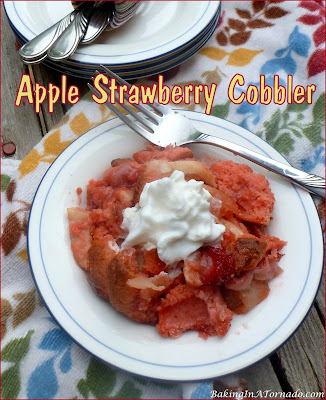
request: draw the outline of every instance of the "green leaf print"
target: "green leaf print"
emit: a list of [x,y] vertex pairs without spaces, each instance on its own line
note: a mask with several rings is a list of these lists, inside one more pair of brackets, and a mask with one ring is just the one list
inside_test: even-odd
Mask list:
[[114,369],[99,361],[93,358],[90,362],[87,370],[85,379],[80,379],[77,384],[77,388],[81,395],[85,398],[89,398],[89,392],[93,392],[92,393],[96,399],[108,399],[116,384],[116,373]]
[[319,144],[324,142],[324,140],[322,136],[321,135],[321,128],[319,124],[315,124],[311,123],[304,127],[302,131],[303,133],[309,140],[312,144],[313,146],[317,146]]
[[313,117],[315,121],[319,121],[322,123],[326,122],[325,121],[325,93],[322,93],[317,100],[313,107]]
[[302,134],[296,129],[291,127],[290,129],[294,134],[296,137],[301,138],[302,136]]
[[20,377],[19,364],[17,363],[3,372],[1,375],[1,398],[4,399],[17,399],[18,396],[20,391]]
[[212,107],[211,115],[224,119],[228,116],[230,104],[230,101],[229,101],[224,104],[220,105],[216,105]]
[[9,184],[11,180],[11,177],[5,174],[1,174],[1,192],[4,192]]
[[279,136],[275,142],[274,143],[274,148],[284,155],[289,155],[290,152],[294,150],[294,141],[293,139],[288,132],[286,132]]
[[78,383],[77,384],[77,388],[80,393],[83,397],[87,399],[88,398],[90,389],[89,388],[87,383],[85,379],[80,379]]
[[93,397],[97,399],[140,399],[143,391],[137,387],[133,381],[129,380],[125,381],[115,394],[114,391],[116,384],[116,371],[107,365],[93,358],[90,361],[86,374],[86,378],[78,380],[77,388],[82,397],[86,398]]
[[279,126],[281,118],[281,113],[279,109],[272,114],[272,115],[269,121],[265,121],[264,124],[264,125],[266,132],[266,139],[267,141],[271,141],[276,137],[279,130]]
[[[285,155],[289,155],[295,148],[295,137],[299,138],[306,137],[314,147],[324,142],[324,138],[322,136],[322,130],[325,119],[325,93],[322,93],[316,101],[313,106],[306,103],[299,104],[293,103],[288,105],[282,113],[278,108],[272,115],[269,120],[264,122],[264,130],[257,132],[257,136],[261,137],[271,144],[276,149]],[[309,116],[307,119],[307,113],[303,113],[312,106],[312,114],[313,120],[309,122]]]
[[2,353],[2,361],[4,361],[18,363],[24,358],[27,353],[29,349],[30,340],[31,336],[34,331],[30,330],[24,338],[14,339],[12,340],[3,348]]
[[291,112],[302,112],[308,108],[309,106],[310,105],[306,102],[301,103],[303,104],[298,104],[293,102],[292,104],[288,104],[286,108],[286,111]]
[[112,392],[116,383],[116,374],[114,370],[108,366],[101,362],[93,358],[90,362],[86,375],[86,379],[88,386],[94,395],[98,399],[106,399],[108,395]]
[[15,364],[5,370],[1,375],[1,399],[16,399],[19,394],[21,386],[20,371],[20,363],[27,353],[29,349],[30,342],[31,336],[35,330],[30,330],[24,338],[14,339],[4,346],[2,353],[2,361],[11,362]]

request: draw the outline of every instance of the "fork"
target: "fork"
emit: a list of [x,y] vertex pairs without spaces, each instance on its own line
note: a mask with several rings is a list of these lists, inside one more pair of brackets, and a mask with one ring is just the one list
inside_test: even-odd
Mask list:
[[[325,179],[319,176],[307,173],[291,166],[274,160],[234,143],[199,131],[193,127],[189,119],[182,114],[156,102],[149,104],[145,108],[142,104],[130,106],[124,103],[119,103],[118,98],[118,93],[116,92],[116,101],[129,115],[122,112],[113,103],[106,102],[107,107],[113,112],[127,125],[138,134],[153,144],[164,147],[171,144],[179,146],[199,143],[212,145],[224,149],[253,162],[285,178],[293,183],[310,192],[325,199]],[[115,78],[117,82],[130,88],[131,85],[101,64],[101,66],[110,78]],[[100,94],[92,85],[88,84],[89,87],[94,94],[99,96]],[[109,94],[110,92],[108,88],[100,85]],[[128,100],[126,92],[123,97]],[[101,72],[96,71],[97,75]],[[134,107],[138,112],[134,111]]]

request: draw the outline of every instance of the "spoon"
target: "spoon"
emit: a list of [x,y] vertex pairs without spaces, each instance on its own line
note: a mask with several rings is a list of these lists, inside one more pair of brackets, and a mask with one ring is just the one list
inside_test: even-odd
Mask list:
[[56,40],[64,31],[69,25],[75,17],[76,9],[62,19],[28,42],[20,48],[19,53],[23,61],[33,62],[39,62],[43,60],[46,56],[47,51],[52,45]]
[[[113,14],[113,9],[110,3],[110,6],[104,5],[106,6],[94,6],[94,10],[90,18],[85,34],[80,42],[82,44],[88,44],[92,42],[100,35],[110,22],[112,18]],[[98,2],[101,3],[106,3],[104,2]]]
[[91,9],[85,9],[80,7],[75,10],[76,14],[75,18],[63,33],[59,37],[52,46],[47,52],[48,57],[52,60],[56,61],[65,59],[74,53],[80,42],[85,33],[89,20]]

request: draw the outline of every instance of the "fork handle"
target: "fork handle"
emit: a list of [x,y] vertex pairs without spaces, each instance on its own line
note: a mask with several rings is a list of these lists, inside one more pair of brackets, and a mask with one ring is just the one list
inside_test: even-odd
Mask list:
[[282,176],[293,183],[318,196],[325,198],[325,179],[319,176],[310,174],[280,162],[271,159],[267,157],[236,144],[217,137],[205,134],[202,134],[190,143],[203,143],[213,145],[232,152],[237,155],[247,159],[269,170]]

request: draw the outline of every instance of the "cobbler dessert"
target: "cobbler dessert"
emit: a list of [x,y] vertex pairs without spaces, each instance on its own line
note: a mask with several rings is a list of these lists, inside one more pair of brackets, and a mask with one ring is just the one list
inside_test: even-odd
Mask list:
[[228,332],[234,314],[246,314],[269,295],[269,282],[283,271],[278,265],[285,242],[267,233],[275,200],[267,180],[263,175],[254,173],[247,165],[226,161],[197,160],[189,148],[148,146],[145,150],[135,153],[132,159],[115,159],[104,173],[101,180],[90,180],[87,186],[87,208],[68,208],[72,252],[77,264],[85,271],[90,284],[98,295],[108,300],[115,309],[134,321],[156,325],[157,330],[162,336],[175,338],[188,330],[196,330],[202,338],[216,335],[223,336]]

